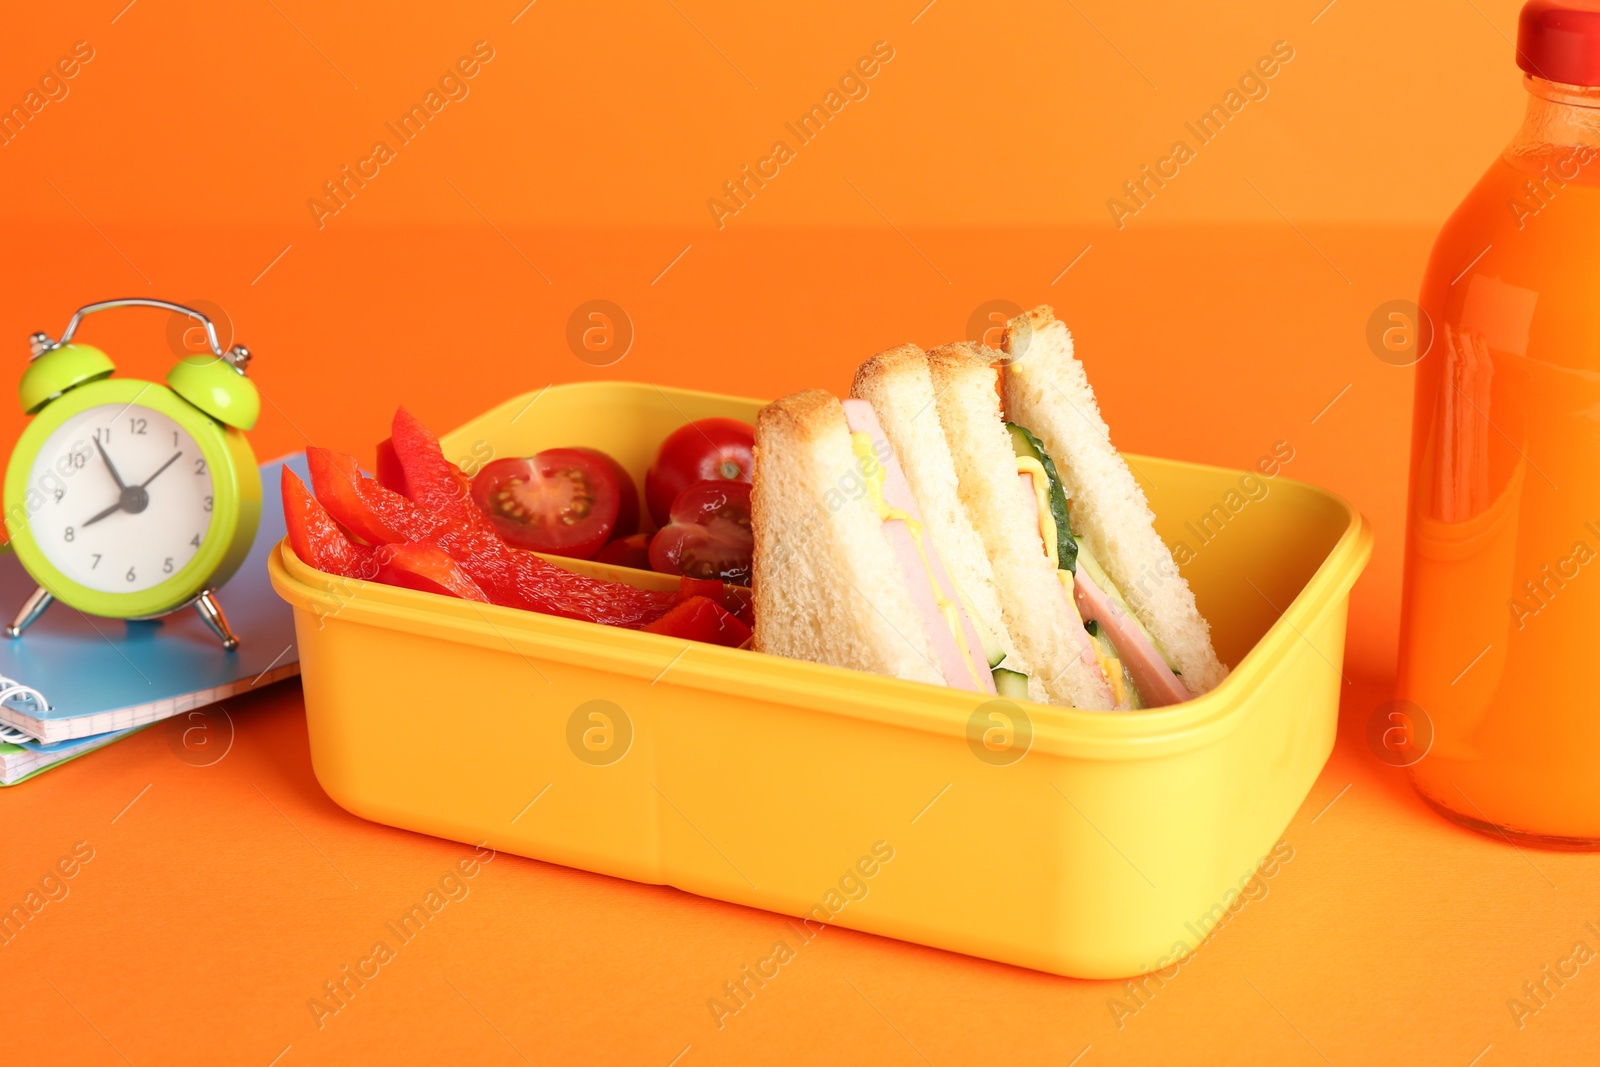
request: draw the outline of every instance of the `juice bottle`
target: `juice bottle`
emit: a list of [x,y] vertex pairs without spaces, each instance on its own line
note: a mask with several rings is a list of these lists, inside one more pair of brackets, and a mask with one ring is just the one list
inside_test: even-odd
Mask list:
[[1545,847],[1600,849],[1600,532],[1600,2],[1534,0],[1521,12],[1517,59],[1529,96],[1522,128],[1445,224],[1431,255],[1420,300],[1419,338],[1432,341],[1417,364],[1398,696],[1411,713],[1410,730],[1433,735],[1425,755],[1409,767],[1414,785],[1429,803],[1452,819],[1495,836]]

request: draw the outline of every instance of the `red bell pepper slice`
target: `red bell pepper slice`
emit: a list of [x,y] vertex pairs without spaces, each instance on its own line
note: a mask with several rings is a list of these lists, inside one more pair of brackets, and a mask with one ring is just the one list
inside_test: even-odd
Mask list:
[[298,558],[321,571],[343,577],[367,580],[488,603],[489,599],[455,560],[437,545],[425,543],[384,544],[376,549],[349,541],[326,509],[314,498],[294,473],[285,467],[281,480],[289,542]]
[[468,530],[494,533],[493,524],[471,497],[471,481],[458,466],[446,459],[436,436],[402,407],[397,409],[393,420],[391,441],[404,475],[411,499]]
[[364,541],[374,545],[396,543],[435,541],[449,532],[450,526],[439,517],[362,474],[354,456],[311,446],[306,452],[314,493],[338,522]]
[[376,550],[377,580],[386,584],[486,603],[491,601],[478,585],[452,557],[437,545],[425,543],[385,545]]
[[384,487],[409,498],[410,494],[406,483],[404,471],[396,454],[392,439],[385,439],[376,446],[375,479]]
[[698,579],[685,576],[681,578],[678,594],[680,602],[695,596],[704,597],[719,605],[726,611],[736,617],[748,627],[753,627],[753,598],[750,588],[725,583],[716,579]]
[[720,604],[724,603],[723,583],[715,579],[698,579],[685,576],[681,580],[677,595],[681,602],[697,596],[706,598]]
[[284,466],[281,477],[281,486],[289,543],[297,557],[310,566],[326,573],[349,578],[371,579],[376,576],[378,568],[372,548],[351,542],[343,533],[325,508],[314,498],[294,472]]
[[693,595],[684,600],[660,618],[642,627],[644,631],[736,648],[744,644],[751,636],[750,628],[705,596]]

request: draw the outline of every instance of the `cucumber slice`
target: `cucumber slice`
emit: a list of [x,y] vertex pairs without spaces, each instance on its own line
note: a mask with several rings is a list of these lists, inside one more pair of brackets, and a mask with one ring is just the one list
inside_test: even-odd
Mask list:
[[1007,422],[1006,426],[1010,433],[1015,455],[1036,459],[1045,471],[1049,482],[1047,493],[1057,532],[1058,567],[1075,574],[1078,546],[1070,526],[1066,496],[1056,467],[1040,441],[1031,431],[1017,424]]
[[1007,654],[999,644],[996,637],[981,619],[963,590],[957,589],[957,596],[961,605],[979,638],[989,668],[997,667],[1004,659]]
[[983,646],[989,668],[996,668],[1006,657],[1006,652],[999,644],[991,632],[980,622],[974,619],[974,627],[978,633]]
[[995,668],[992,673],[998,695],[1000,697],[1012,700],[1029,700],[1028,676],[1022,673],[1003,668]]

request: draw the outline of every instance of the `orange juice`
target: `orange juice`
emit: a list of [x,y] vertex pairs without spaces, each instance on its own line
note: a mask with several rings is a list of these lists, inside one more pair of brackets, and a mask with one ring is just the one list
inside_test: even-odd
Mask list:
[[[1433,250],[1422,292],[1418,334],[1428,348],[1417,363],[1399,691],[1432,746],[1410,769],[1415,786],[1436,809],[1476,829],[1546,847],[1600,848],[1600,696],[1592,670],[1600,660],[1600,177],[1600,90],[1528,76],[1529,110],[1522,130],[1448,220]],[[1584,69],[1566,76],[1591,81]]]

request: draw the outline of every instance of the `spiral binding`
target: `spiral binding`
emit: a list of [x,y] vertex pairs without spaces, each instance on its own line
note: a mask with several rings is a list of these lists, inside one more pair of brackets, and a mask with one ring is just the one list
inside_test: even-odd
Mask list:
[[[49,701],[37,690],[0,674],[0,704],[30,715],[38,715],[50,710]],[[11,725],[0,724],[0,741],[13,742],[34,740],[34,736]]]

